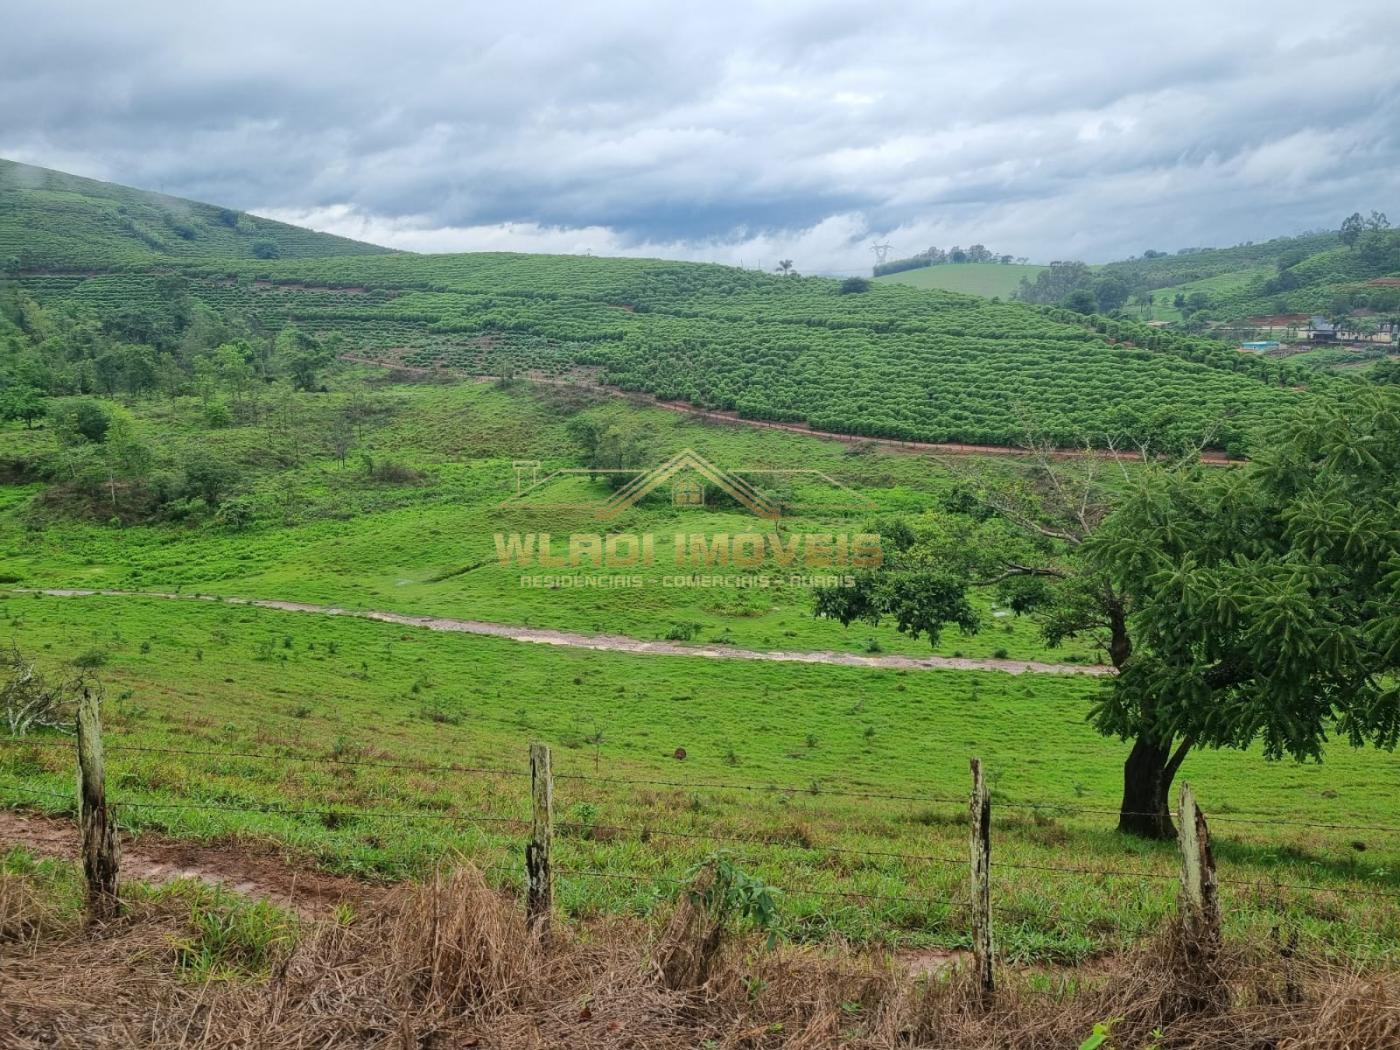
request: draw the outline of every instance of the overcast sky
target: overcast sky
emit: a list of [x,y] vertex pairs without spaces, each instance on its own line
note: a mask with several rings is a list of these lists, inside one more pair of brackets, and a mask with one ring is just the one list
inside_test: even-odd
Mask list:
[[1016,256],[1102,261],[1155,248],[1226,244],[1337,224],[1352,209],[1400,211],[1400,3],[1236,0],[1163,4],[1023,2],[606,3],[259,2],[73,3],[62,0],[0,0],[0,156],[243,209],[387,245],[421,251],[497,249],[657,255],[766,266],[790,256],[804,272],[855,271],[869,266],[873,241],[890,241],[896,254],[975,241]]

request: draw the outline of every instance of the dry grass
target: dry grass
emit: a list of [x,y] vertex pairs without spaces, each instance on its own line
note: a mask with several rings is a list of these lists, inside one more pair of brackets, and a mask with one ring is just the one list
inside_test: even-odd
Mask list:
[[[756,940],[710,945],[712,926],[680,906],[664,928],[618,918],[581,929],[561,929],[545,944],[531,937],[517,903],[488,888],[477,871],[444,871],[424,885],[400,887],[357,919],[306,924],[299,945],[263,979],[195,983],[173,965],[174,945],[190,936],[189,904],[170,894],[132,905],[123,919],[93,931],[60,916],[17,875],[0,883],[0,1047],[398,1048],[469,1047],[827,1048],[1076,1048],[1097,1021],[1114,1020],[1112,1047],[1186,1050],[1370,1050],[1400,1046],[1400,973],[1346,971],[1303,956],[1288,958],[1272,944],[1226,945],[1205,973],[1191,964],[1180,931],[1169,929],[1140,951],[1075,971],[1006,972],[992,1008],[982,1009],[965,970],[916,981],[896,961],[833,947],[764,949]],[[680,991],[668,987],[666,959],[708,958],[706,978],[688,969]]]

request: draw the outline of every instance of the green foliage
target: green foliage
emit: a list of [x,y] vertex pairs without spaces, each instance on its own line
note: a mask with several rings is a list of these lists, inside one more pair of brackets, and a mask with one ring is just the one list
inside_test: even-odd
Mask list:
[[1062,304],[1066,309],[1086,315],[1095,313],[1098,308],[1094,294],[1089,288],[1077,288],[1064,298]]
[[50,417],[51,425],[62,441],[71,444],[85,442],[98,445],[105,440],[112,421],[109,411],[96,401],[84,399],[61,404],[54,408]]
[[877,277],[876,284],[892,283],[903,284],[916,288],[935,289],[993,297],[1009,298],[1015,293],[1022,278],[1033,279],[1045,267],[1021,263],[998,263],[929,266],[914,268]]
[[1078,1050],[1112,1050],[1109,1042],[1112,1032],[1112,1028],[1118,1023],[1117,1019],[1104,1022],[1098,1022],[1094,1024],[1091,1034],[1079,1045]]
[[1016,294],[1017,298],[1025,302],[1045,305],[1062,303],[1078,290],[1086,290],[1092,279],[1092,272],[1085,263],[1074,261],[1058,261],[1036,274],[1034,281],[1024,277]]
[[1368,379],[1373,383],[1384,386],[1400,386],[1400,358],[1394,358],[1377,364],[1368,374]]
[[236,465],[209,451],[200,451],[192,455],[185,466],[186,486],[189,494],[200,498],[210,507],[217,507],[239,481],[239,471]]
[[174,941],[176,964],[194,983],[266,977],[274,965],[288,955],[296,941],[297,927],[294,919],[276,907],[261,901],[247,901],[218,890],[211,890],[199,885],[177,884],[158,892],[158,896],[185,896],[190,898],[190,936]]
[[[688,892],[692,905],[713,915],[722,924],[746,922],[769,933],[770,949],[776,939],[778,912],[776,898],[780,891],[766,883],[761,877],[749,873],[738,866],[728,851],[718,851],[711,854],[690,870],[685,878],[692,885]],[[696,879],[704,871],[710,878]]]
[[23,420],[27,428],[44,415],[46,409],[45,396],[42,390],[31,386],[20,386],[16,385],[0,391],[0,419],[9,420]]
[[1095,716],[1102,731],[1129,735],[1141,729],[1141,697],[1152,697],[1159,726],[1207,746],[1244,747],[1261,738],[1266,755],[1318,758],[1330,733],[1392,749],[1400,736],[1400,530],[1395,513],[1400,497],[1400,400],[1393,392],[1355,393],[1345,402],[1318,399],[1280,424],[1249,465],[1225,473],[1144,471],[1088,546],[1088,554],[1132,600],[1138,648]]

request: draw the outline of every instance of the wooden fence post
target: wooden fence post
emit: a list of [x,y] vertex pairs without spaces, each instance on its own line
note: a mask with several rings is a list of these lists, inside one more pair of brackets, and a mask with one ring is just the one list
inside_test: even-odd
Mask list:
[[553,787],[550,749],[546,744],[535,742],[529,748],[532,797],[532,821],[531,838],[526,848],[527,890],[527,921],[532,932],[542,937],[548,935],[551,915],[553,888],[551,862],[552,832],[552,801]]
[[84,871],[87,889],[87,909],[90,922],[115,918],[119,909],[118,886],[118,867],[119,859],[115,815],[105,800],[105,779],[100,714],[100,701],[91,688],[84,686],[77,714],[77,746],[79,770],[79,809]]
[[983,998],[990,998],[994,992],[993,944],[990,896],[990,837],[991,803],[980,759],[972,758],[970,763],[973,782],[970,805],[971,820],[970,847],[974,961]]
[[1184,927],[1193,951],[1210,956],[1221,941],[1221,916],[1215,867],[1206,820],[1198,805],[1188,784],[1183,782],[1180,790],[1178,809],[1179,840],[1182,856],[1180,909]]

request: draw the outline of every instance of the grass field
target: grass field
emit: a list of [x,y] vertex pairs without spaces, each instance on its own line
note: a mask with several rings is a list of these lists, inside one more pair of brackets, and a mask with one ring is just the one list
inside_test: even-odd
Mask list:
[[[676,566],[665,563],[625,574],[643,576],[643,586],[624,597],[603,588],[523,589],[519,569],[502,568],[496,557],[496,534],[598,532],[602,526],[586,511],[501,509],[498,504],[514,493],[513,461],[539,460],[543,471],[579,463],[568,429],[570,419],[625,424],[645,436],[657,463],[688,447],[725,468],[814,469],[858,488],[869,510],[822,510],[833,501],[826,490],[810,493],[810,508],[783,525],[794,532],[857,532],[891,514],[916,514],[934,508],[970,472],[1017,470],[994,461],[943,462],[923,456],[836,444],[798,435],[698,422],[669,413],[552,392],[464,385],[394,387],[379,395],[382,411],[345,467],[330,454],[318,425],[327,400],[302,396],[295,434],[283,433],[277,415],[257,424],[209,432],[195,403],[146,402],[138,412],[146,438],[176,460],[198,445],[218,449],[243,462],[256,512],[250,526],[235,530],[212,522],[111,526],[124,509],[97,502],[93,520],[76,520],[38,499],[40,485],[0,487],[0,548],[6,575],[28,587],[107,587],[283,599],[657,639],[679,632],[694,641],[760,649],[805,649],[1093,662],[1097,652],[1087,639],[1049,651],[1029,621],[983,604],[988,626],[975,637],[948,633],[936,648],[900,635],[889,625],[843,625],[813,618],[809,590],[786,585],[770,561],[760,570],[773,575],[774,587],[743,590],[662,586]],[[633,511],[606,529],[656,533],[665,550],[676,532],[737,534],[773,528],[735,506],[681,511],[660,498]],[[58,455],[48,430],[0,427],[0,456],[47,457]],[[366,479],[358,457],[396,457],[422,474],[414,484],[388,485]],[[589,498],[605,498],[610,490],[601,481],[590,486]],[[296,466],[285,461],[289,441],[300,449]]]
[[[967,942],[965,796],[969,755],[986,761],[996,795],[998,943],[1011,961],[1077,961],[1142,937],[1174,909],[1176,851],[1111,832],[1125,746],[1097,735],[1085,722],[1102,682],[1084,676],[881,670],[591,652],[219,603],[13,594],[0,601],[3,637],[48,666],[85,666],[106,683],[110,783],[125,825],[204,839],[259,838],[334,871],[382,880],[417,876],[456,852],[483,866],[498,885],[519,886],[527,742],[542,739],[557,749],[560,903],[571,917],[650,913],[672,899],[686,872],[718,848],[781,890],[781,930],[788,938],[959,947]],[[928,652],[887,626],[845,628],[814,617],[804,588],[693,590],[648,586],[629,591],[526,588],[493,561],[496,531],[598,529],[586,510],[501,510],[518,460],[577,467],[581,425],[638,434],[658,459],[686,447],[729,469],[820,469],[870,501],[861,511],[815,506],[783,525],[794,532],[857,529],[886,515],[935,512],[978,478],[1016,482],[1032,468],[1001,460],[951,461],[686,418],[581,391],[513,384],[383,385],[377,371],[336,375],[330,393],[277,395],[250,424],[209,427],[198,398],[146,399],[132,405],[132,433],[154,451],[153,475],[208,449],[239,465],[246,520],[235,525],[196,505],[176,519],[143,520],[138,487],[100,485],[89,493],[65,481],[65,454],[46,427],[0,429],[0,462],[21,474],[51,472],[56,482],[0,486],[0,587],[95,587],[276,598],[664,638],[684,626],[695,641],[763,648]],[[1231,931],[1261,935],[1284,923],[1328,953],[1371,959],[1400,949],[1400,911],[1400,860],[1390,828],[1400,771],[1393,756],[1336,746],[1322,766],[1266,763],[1257,753],[1193,753],[1184,769],[1214,822]],[[71,740],[0,740],[0,802],[66,813],[71,807]],[[987,625],[977,637],[944,636],[937,651],[1083,662],[1097,657],[1088,640],[1048,651],[1029,622],[981,602]],[[753,530],[759,520],[733,507],[681,508],[659,499],[607,527],[660,533]],[[333,418],[354,398],[364,420],[344,465],[326,443]],[[389,461],[402,469],[388,482],[363,467]]]
[[[787,936],[960,946],[966,941],[965,806],[968,755],[985,759],[996,795],[995,867],[1001,943],[1008,958],[1074,960],[1150,930],[1173,907],[1175,851],[1110,833],[1122,744],[1100,738],[1083,722],[1096,685],[1078,678],[969,672],[878,672],[841,668],[717,664],[706,660],[567,651],[365,623],[199,603],[11,596],[0,605],[7,638],[53,662],[79,657],[106,681],[109,779],[124,825],[201,838],[248,836],[276,842],[331,869],[379,879],[420,874],[453,850],[492,870],[494,882],[519,885],[520,821],[527,817],[526,743],[539,738],[556,747],[558,847],[563,909],[580,918],[612,910],[646,913],[670,896],[688,867],[718,847],[782,890],[782,925]],[[1343,895],[1400,889],[1395,838],[1383,832],[1296,826],[1271,819],[1382,826],[1390,822],[1400,771],[1393,758],[1334,745],[1324,765],[1270,764],[1255,754],[1199,753],[1183,769],[1212,817],[1231,928],[1259,932],[1283,921],[1332,950],[1369,957],[1400,949],[1400,913],[1391,900]],[[70,809],[72,741],[42,737],[0,743],[0,800],[58,812]],[[450,763],[502,773],[451,773],[434,767]],[[122,750],[124,746],[212,753],[197,755]],[[1321,890],[1281,889],[1275,883],[1307,884]],[[850,798],[843,791],[901,798]]]
[[924,267],[881,276],[875,279],[882,283],[901,284],[923,289],[939,289],[991,297],[1007,298],[1018,288],[1022,277],[1032,281],[1046,267],[1033,264],[964,263]]
[[1212,305],[1209,310],[1211,316],[1219,318],[1234,318],[1240,314],[1232,305],[1248,289],[1277,272],[1272,267],[1265,266],[1242,269],[1153,290],[1152,320],[1182,321],[1182,311],[1173,305],[1176,294],[1181,294],[1189,298],[1193,293],[1202,292],[1209,297]]

